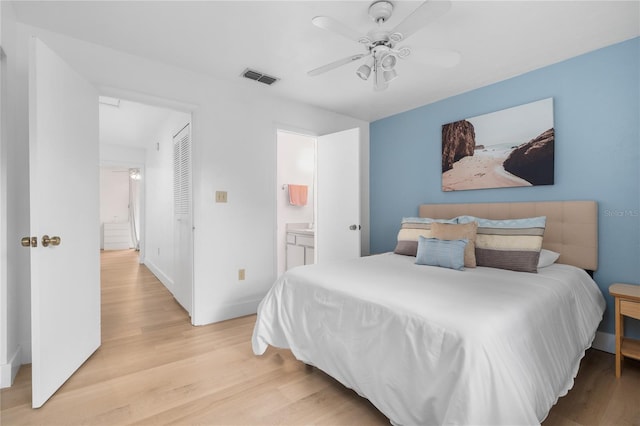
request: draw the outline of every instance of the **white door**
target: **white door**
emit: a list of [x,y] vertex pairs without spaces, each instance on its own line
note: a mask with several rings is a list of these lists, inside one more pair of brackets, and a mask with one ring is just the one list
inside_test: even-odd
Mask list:
[[320,263],[335,260],[354,258],[361,256],[360,229],[360,160],[359,145],[360,133],[358,128],[318,137],[317,142],[317,190],[316,241],[316,261]]
[[[31,237],[36,239],[38,246],[30,248],[31,267],[32,399],[33,408],[42,406],[53,394],[89,357],[100,345],[99,193],[98,108],[98,91],[72,69],[39,39],[31,40],[29,72],[29,127],[30,223]],[[55,245],[55,240],[46,247],[45,235],[60,238],[59,245]]]
[[174,280],[173,286],[175,298],[192,317],[192,306],[193,246],[192,205],[191,148],[190,125],[188,124],[173,137],[174,183]]

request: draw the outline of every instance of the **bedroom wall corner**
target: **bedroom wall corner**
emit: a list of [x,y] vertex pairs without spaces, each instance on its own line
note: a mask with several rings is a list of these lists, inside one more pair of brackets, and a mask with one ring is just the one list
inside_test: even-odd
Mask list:
[[592,347],[599,350],[615,354],[615,334],[598,331],[596,334],[592,344]]

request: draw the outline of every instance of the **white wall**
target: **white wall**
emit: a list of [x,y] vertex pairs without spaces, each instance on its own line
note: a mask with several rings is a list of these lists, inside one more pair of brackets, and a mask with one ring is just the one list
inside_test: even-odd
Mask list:
[[[0,388],[7,387],[12,383],[11,366],[8,361],[8,349],[7,340],[9,333],[8,309],[7,262],[7,243],[6,239],[7,211],[7,176],[6,171],[7,161],[6,146],[5,142],[8,138],[7,126],[3,124],[0,128],[0,316]],[[4,57],[4,52],[0,52],[0,122],[6,123],[7,108],[5,108],[7,63]],[[2,46],[3,40],[3,29],[5,26],[3,16],[7,14],[4,7],[0,6],[0,46]]]
[[[286,223],[305,223],[314,224],[314,205],[315,153],[315,138],[291,132],[279,131],[277,135],[277,180],[276,185],[277,189],[277,240],[278,261],[277,276],[285,272],[286,262]],[[308,186],[308,200],[306,206],[292,206],[289,202],[288,190],[282,188],[287,184],[299,184]]]
[[[5,145],[4,141],[7,140],[7,130],[5,125],[0,126],[0,316],[0,388],[10,385],[12,379],[10,373],[10,367],[7,360],[8,313],[7,296],[7,254],[6,231],[6,216],[7,212],[6,203],[7,198],[6,185],[6,160]],[[5,116],[2,114],[6,111],[3,107],[6,82],[6,63],[3,52],[0,52],[0,98],[0,122],[5,123]],[[0,46],[2,46],[3,10],[4,8],[0,6]]]
[[0,345],[0,387],[9,386],[22,362],[30,362],[30,310],[24,308],[30,304],[30,291],[29,250],[20,246],[20,238],[29,234],[28,162],[27,101],[26,69],[19,59],[15,17],[11,4],[7,2],[0,2],[1,24],[1,44],[5,55],[2,59],[2,88],[0,92],[2,128],[0,146],[1,172],[0,207],[1,227],[0,236],[2,256],[0,262]]
[[[193,115],[194,122],[195,250],[195,267],[194,324],[201,324],[255,312],[257,305],[276,278],[275,239],[275,206],[277,186],[275,164],[277,127],[306,129],[312,134],[325,134],[360,126],[363,149],[367,155],[360,160],[368,163],[368,147],[369,133],[368,123],[305,105],[296,104],[275,98],[260,96],[227,86],[220,87],[211,85],[209,95],[212,100],[222,98],[225,102],[205,102]],[[367,230],[361,237],[368,242],[368,185],[363,190],[363,223]],[[214,204],[215,190],[228,190],[229,203],[225,204]],[[241,282],[236,279],[240,268],[246,269],[246,280]]]
[[[237,84],[219,81],[209,77],[28,26],[17,24],[18,75],[15,81],[15,101],[17,117],[17,144],[21,154],[15,155],[16,163],[26,169],[27,113],[26,63],[29,36],[36,34],[73,67],[96,85],[104,95],[121,97],[140,102],[147,102],[151,99],[172,99],[160,106],[193,105],[192,121],[194,204],[194,295],[193,320],[195,324],[204,324],[254,312],[259,302],[276,278],[275,242],[276,162],[276,128],[300,129],[311,134],[325,134],[359,126],[361,135],[363,254],[368,253],[368,157],[369,127],[367,122],[313,107],[273,97],[266,86],[262,87],[251,81],[241,81]],[[19,310],[26,314],[20,319],[22,338],[29,340],[29,298],[23,296],[19,301]],[[6,226],[17,233],[26,229],[20,218],[14,217]],[[215,190],[228,190],[228,203],[214,203]],[[24,216],[29,204],[23,199],[15,208]],[[236,275],[239,268],[246,268],[246,280],[239,282]],[[23,282],[28,283],[28,274],[25,281],[25,268],[21,268]],[[27,189],[25,180],[21,183],[26,194]],[[26,253],[15,248],[14,253]]]
[[133,168],[138,168],[143,167],[145,161],[146,153],[144,148],[126,146],[107,143],[101,143],[99,151],[100,155],[100,164],[104,166],[125,166]]

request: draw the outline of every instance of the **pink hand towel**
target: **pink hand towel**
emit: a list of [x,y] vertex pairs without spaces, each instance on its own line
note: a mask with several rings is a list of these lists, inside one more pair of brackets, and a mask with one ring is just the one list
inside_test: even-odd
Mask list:
[[308,189],[307,185],[300,185],[288,184],[289,197],[289,201],[291,205],[298,206],[305,206],[307,203],[307,197]]

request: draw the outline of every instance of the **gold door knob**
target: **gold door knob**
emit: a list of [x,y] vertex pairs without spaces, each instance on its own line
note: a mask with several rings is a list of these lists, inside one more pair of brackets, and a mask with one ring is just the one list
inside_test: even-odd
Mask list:
[[42,238],[42,246],[44,247],[48,247],[49,245],[56,246],[60,245],[61,241],[60,237],[58,236],[49,237],[48,235],[44,235]]
[[37,237],[23,237],[21,240],[21,245],[25,247],[37,247]]

